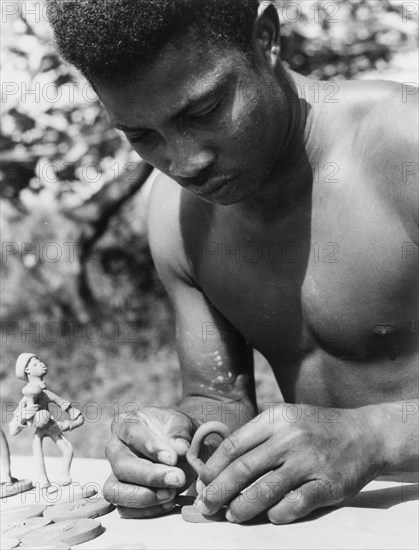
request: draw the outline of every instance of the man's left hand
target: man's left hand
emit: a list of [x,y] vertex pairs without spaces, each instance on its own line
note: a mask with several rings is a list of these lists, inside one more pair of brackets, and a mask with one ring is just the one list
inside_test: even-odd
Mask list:
[[229,503],[226,519],[233,522],[245,522],[266,511],[270,522],[277,524],[285,524],[305,516],[317,508],[341,504],[353,496],[384,469],[384,436],[368,407],[357,409],[332,409],[303,405],[278,404],[263,412],[223,441],[202,470],[200,478],[206,487],[196,503],[203,514],[212,514]]

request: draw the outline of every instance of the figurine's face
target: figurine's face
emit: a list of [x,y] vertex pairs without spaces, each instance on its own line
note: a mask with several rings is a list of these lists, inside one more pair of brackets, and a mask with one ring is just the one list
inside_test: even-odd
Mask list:
[[42,378],[42,377],[46,375],[48,370],[46,365],[40,360],[36,357],[32,357],[34,358],[31,358],[28,364],[25,369],[26,374],[29,375]]

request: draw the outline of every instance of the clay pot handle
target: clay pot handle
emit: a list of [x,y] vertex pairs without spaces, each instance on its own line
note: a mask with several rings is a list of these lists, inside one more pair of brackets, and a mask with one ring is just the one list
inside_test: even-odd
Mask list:
[[188,462],[199,476],[204,464],[204,462],[198,457],[201,445],[209,434],[215,433],[219,435],[224,439],[228,437],[231,432],[228,426],[221,422],[216,421],[213,421],[202,424],[195,433],[188,451],[186,455],[186,458]]

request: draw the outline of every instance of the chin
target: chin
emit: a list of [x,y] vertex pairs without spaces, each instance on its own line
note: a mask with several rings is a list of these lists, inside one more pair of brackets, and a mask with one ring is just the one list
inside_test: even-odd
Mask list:
[[228,206],[240,203],[241,202],[246,199],[242,198],[225,197],[213,201],[211,202],[224,206]]
[[216,204],[226,206],[237,204],[251,198],[257,191],[256,186],[252,187],[252,186],[246,188],[235,185],[231,185],[227,184],[211,194],[205,195],[194,194],[201,200],[209,204]]
[[246,190],[238,190],[234,193],[229,196],[225,196],[217,198],[216,203],[227,206],[229,205],[238,204],[243,202],[251,198],[257,193],[257,189],[253,188]]
[[239,203],[246,200],[247,196],[245,197],[234,195],[227,195],[222,196],[212,196],[214,197],[206,196],[201,196],[195,195],[201,200],[209,204],[216,204],[224,206],[227,206]]

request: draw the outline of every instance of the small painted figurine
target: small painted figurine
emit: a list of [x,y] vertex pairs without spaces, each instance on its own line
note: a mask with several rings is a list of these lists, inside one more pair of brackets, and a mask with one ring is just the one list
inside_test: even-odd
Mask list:
[[[40,484],[40,488],[47,488],[51,485],[46,472],[43,450],[43,439],[48,436],[55,442],[62,455],[62,465],[61,474],[57,482],[61,485],[67,485],[71,483],[70,470],[73,454],[72,444],[64,437],[63,432],[72,430],[83,424],[84,418],[79,410],[72,406],[69,401],[64,400],[47,388],[43,380],[48,371],[47,367],[34,353],[21,353],[18,358],[16,364],[16,377],[29,383],[22,389],[23,397],[20,402],[9,425],[10,435],[16,435],[27,426],[31,426],[35,428],[33,443],[33,481]],[[63,411],[68,413],[69,419],[63,421],[54,419],[49,409],[50,403],[54,403]]]
[[10,449],[5,435],[3,429],[0,429],[0,448],[2,468],[2,475],[0,485],[0,498],[11,496],[31,489],[32,485],[31,481],[26,479],[22,480],[19,480],[12,476],[11,472]]

